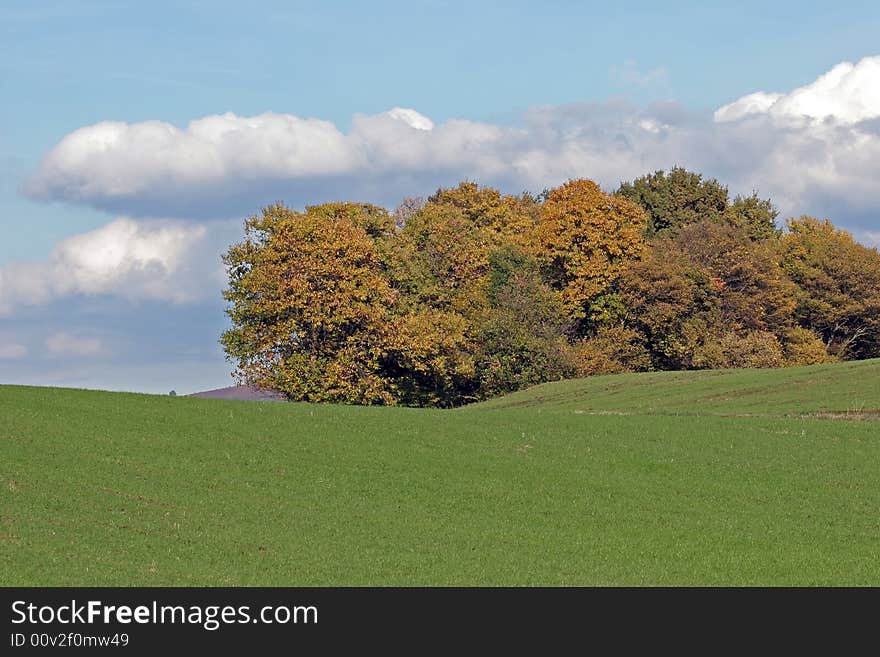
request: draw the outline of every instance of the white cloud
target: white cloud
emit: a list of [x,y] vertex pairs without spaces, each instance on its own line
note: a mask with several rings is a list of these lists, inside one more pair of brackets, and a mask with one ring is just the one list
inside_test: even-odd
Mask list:
[[27,353],[27,349],[25,346],[15,342],[3,340],[4,341],[0,341],[0,360],[14,360],[23,358]]
[[591,177],[608,188],[653,170],[681,165],[721,179],[736,193],[758,192],[773,199],[784,214],[822,214],[852,228],[877,230],[880,202],[880,57],[868,57],[856,64],[842,63],[810,84],[787,93],[753,92],[711,113],[693,113],[672,102],[640,108],[620,101],[536,108],[526,113],[518,125],[506,126],[457,119],[436,123],[414,110],[398,108],[376,115],[356,115],[346,134],[327,121],[270,113],[248,118],[227,114],[196,119],[183,129],[157,121],[130,124],[107,122],[75,130],[51,150],[24,188],[32,198],[73,201],[134,216],[170,216],[202,219],[212,216],[241,216],[278,199],[297,206],[347,198],[393,205],[403,197],[427,193],[466,178],[514,192],[552,187],[571,177]]
[[784,95],[777,93],[756,92],[742,97],[732,103],[723,106],[714,112],[714,119],[718,122],[734,121],[750,115],[766,113]]
[[386,113],[390,118],[401,121],[413,128],[421,130],[432,130],[435,124],[428,118],[412,109],[402,108],[396,107]]
[[[207,226],[175,223],[168,221],[139,222],[128,218],[120,218],[98,229],[70,237],[59,242],[44,262],[13,262],[0,267],[0,315],[9,314],[15,307],[42,305],[54,299],[72,295],[111,295],[131,300],[154,299],[182,303],[201,297],[208,291],[217,291],[222,277],[218,239],[209,239]],[[225,235],[225,223],[214,227],[214,234]]]
[[775,118],[784,120],[801,119],[816,121],[829,119],[838,123],[851,124],[880,116],[880,56],[864,58],[856,64],[845,62],[839,64],[813,82],[786,94],[778,93],[769,94],[761,92],[748,95],[718,109],[715,113],[715,121],[730,121],[756,114],[767,114]]
[[103,345],[99,339],[92,337],[87,337],[75,336],[63,331],[55,333],[47,338],[45,342],[45,346],[49,353],[59,356],[91,356],[100,354],[103,350]]
[[[353,131],[345,136],[331,122],[272,112],[246,118],[230,113],[205,117],[191,122],[184,130],[158,120],[131,124],[107,121],[73,131],[61,140],[44,159],[37,173],[24,184],[24,192],[30,197],[88,203],[107,209],[117,209],[119,200],[151,206],[162,205],[181,212],[175,198],[195,195],[209,204],[212,196],[242,193],[271,181],[331,179],[352,175],[374,167],[415,163],[407,152],[419,151],[422,160],[436,141],[423,138],[434,129],[433,121],[410,109],[397,108],[372,117],[355,116]],[[394,141],[401,141],[401,149],[388,149]],[[450,125],[443,131],[454,136],[457,131]]]

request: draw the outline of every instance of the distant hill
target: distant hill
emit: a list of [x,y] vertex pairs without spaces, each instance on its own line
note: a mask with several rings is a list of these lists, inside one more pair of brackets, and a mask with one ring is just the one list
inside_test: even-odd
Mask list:
[[239,385],[195,393],[187,396],[192,397],[231,400],[254,401],[285,401],[284,395],[277,391],[269,389],[264,389],[253,386]]

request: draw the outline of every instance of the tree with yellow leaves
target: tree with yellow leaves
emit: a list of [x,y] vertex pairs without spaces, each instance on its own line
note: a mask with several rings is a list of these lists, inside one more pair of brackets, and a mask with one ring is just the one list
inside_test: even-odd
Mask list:
[[598,313],[601,300],[631,261],[641,257],[646,248],[647,215],[642,208],[622,196],[605,194],[595,182],[587,180],[573,180],[549,192],[542,206],[534,236],[535,248],[548,281],[560,294],[563,303],[571,318],[583,326]]
[[229,276],[229,286],[224,295],[230,304],[228,312],[233,325],[220,339],[230,359],[235,361],[237,377],[243,382],[280,390],[292,399],[306,401],[330,401],[365,404],[395,402],[394,390],[380,368],[391,309],[396,296],[386,275],[382,243],[392,231],[392,221],[386,210],[363,204],[341,203],[306,208],[306,212],[296,212],[276,203],[245,222],[245,241],[230,248],[224,259]]

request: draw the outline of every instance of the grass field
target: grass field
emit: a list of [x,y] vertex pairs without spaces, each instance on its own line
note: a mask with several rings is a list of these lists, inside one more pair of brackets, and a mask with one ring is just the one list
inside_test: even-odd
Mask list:
[[814,585],[880,585],[880,360],[790,369],[619,375],[548,384],[486,403],[450,411],[222,401],[0,385],[0,585]]

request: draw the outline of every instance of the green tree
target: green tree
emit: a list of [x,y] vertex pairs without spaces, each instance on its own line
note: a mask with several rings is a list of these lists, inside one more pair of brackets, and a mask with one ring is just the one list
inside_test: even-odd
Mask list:
[[736,227],[742,229],[751,240],[763,240],[780,236],[781,231],[776,224],[778,212],[769,200],[759,198],[755,192],[747,197],[737,196],[724,213],[724,220]]
[[488,397],[542,382],[570,377],[576,373],[574,355],[567,338],[570,321],[558,294],[542,280],[537,261],[514,245],[507,244],[489,254],[490,276],[489,303],[481,319],[476,322],[477,363],[480,376],[481,397]]
[[720,221],[728,207],[728,190],[715,179],[704,180],[701,174],[691,172],[681,167],[674,167],[669,172],[659,171],[621,184],[616,193],[634,202],[646,210],[649,218],[647,228],[650,236],[670,229],[674,231],[683,226],[705,220]]

